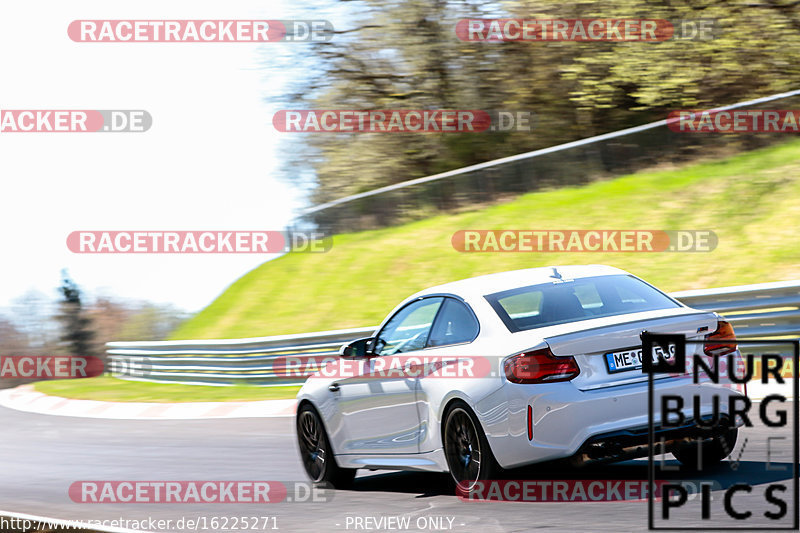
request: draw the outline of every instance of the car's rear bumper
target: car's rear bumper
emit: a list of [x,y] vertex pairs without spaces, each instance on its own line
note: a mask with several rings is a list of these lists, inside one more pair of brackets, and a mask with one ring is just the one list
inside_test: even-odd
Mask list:
[[[633,428],[592,436],[586,441],[572,457],[575,464],[583,464],[625,460],[644,457],[650,453],[650,425],[642,427]],[[658,454],[671,451],[672,447],[687,440],[706,439],[727,433],[731,427],[727,415],[723,415],[716,424],[708,426],[711,417],[707,416],[699,423],[693,419],[688,419],[682,424],[677,427],[666,427],[653,424],[653,454]]]
[[[648,408],[648,387],[646,382],[584,391],[567,382],[544,385],[522,385],[508,384],[504,388],[508,398],[508,417],[504,428],[495,422],[487,424],[487,437],[498,462],[504,469],[542,461],[569,457],[582,454],[588,446],[599,454],[598,439],[604,443],[599,447],[612,450],[627,442],[638,445],[647,445],[649,421]],[[695,417],[691,398],[696,395],[700,398],[700,418],[711,414],[713,397],[718,397],[720,413],[728,413],[728,397],[742,395],[731,386],[710,383],[692,384],[690,380],[682,378],[657,379],[654,384],[654,425],[661,427],[661,398],[665,395],[681,396],[687,401],[681,410],[686,419],[682,433],[690,432],[695,425],[691,420]],[[528,440],[528,405],[531,409],[532,440]],[[670,436],[664,428],[659,436]]]

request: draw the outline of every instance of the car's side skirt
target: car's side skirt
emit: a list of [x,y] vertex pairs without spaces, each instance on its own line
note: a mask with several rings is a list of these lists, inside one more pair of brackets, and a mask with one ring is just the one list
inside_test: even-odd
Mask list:
[[442,472],[448,471],[443,449],[438,449],[431,452],[416,454],[389,454],[367,455],[335,455],[338,466],[345,468],[378,469],[387,470]]

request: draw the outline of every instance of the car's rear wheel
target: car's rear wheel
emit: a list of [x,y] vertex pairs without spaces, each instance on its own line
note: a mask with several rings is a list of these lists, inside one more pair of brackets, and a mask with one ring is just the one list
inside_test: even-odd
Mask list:
[[485,435],[477,419],[468,406],[462,402],[456,402],[448,410],[445,417],[444,430],[444,451],[451,476],[456,485],[458,491],[467,493],[472,491],[480,481],[492,479],[499,471],[499,467],[490,449]]
[[341,489],[351,487],[357,470],[338,467],[320,416],[311,404],[304,404],[299,410],[297,416],[297,433],[300,452],[303,465],[310,479],[317,485]]
[[676,446],[672,451],[676,459],[683,465],[694,470],[701,470],[709,468],[713,468],[733,451],[738,435],[738,429],[734,428],[723,433],[704,440],[693,440],[687,443]]

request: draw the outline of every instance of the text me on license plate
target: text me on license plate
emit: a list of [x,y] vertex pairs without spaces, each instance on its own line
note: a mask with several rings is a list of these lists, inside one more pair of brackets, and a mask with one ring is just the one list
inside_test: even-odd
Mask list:
[[[609,373],[613,373],[638,369],[642,368],[642,348],[635,348],[616,352],[612,352],[604,354]],[[670,361],[674,357],[675,351],[675,345],[669,345],[669,354],[665,354],[662,348],[658,346],[653,346],[653,362],[656,363],[661,355],[665,361]]]

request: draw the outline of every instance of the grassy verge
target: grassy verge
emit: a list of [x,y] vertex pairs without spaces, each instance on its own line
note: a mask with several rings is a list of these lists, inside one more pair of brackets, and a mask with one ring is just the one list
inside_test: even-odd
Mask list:
[[274,399],[293,399],[300,386],[263,387],[240,385],[227,387],[154,383],[123,380],[107,376],[70,380],[58,380],[38,382],[33,385],[38,392],[50,395],[76,399],[123,402],[151,402],[156,403],[191,402],[252,401]]
[[[231,338],[283,334],[375,325],[404,297],[431,285],[487,273],[545,265],[605,263],[626,269],[668,291],[703,288],[800,278],[800,248],[796,244],[796,222],[800,216],[800,141],[793,142],[724,159],[667,170],[644,172],[584,186],[526,194],[510,202],[453,215],[444,215],[396,227],[335,236],[332,250],[323,254],[289,254],[261,265],[232,284],[223,294],[176,332],[175,339]],[[460,229],[591,229],[714,230],[720,239],[716,251],[706,253],[459,253],[452,248],[451,236]]]

